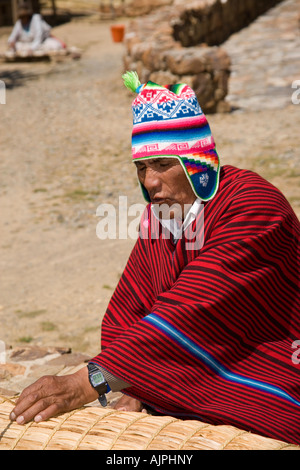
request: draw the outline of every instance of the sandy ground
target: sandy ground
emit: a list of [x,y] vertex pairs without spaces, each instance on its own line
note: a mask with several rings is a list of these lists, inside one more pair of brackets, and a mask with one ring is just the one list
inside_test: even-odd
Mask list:
[[[1,209],[0,272],[1,280],[0,303],[0,339],[9,347],[27,343],[67,347],[93,355],[99,353],[101,320],[112,292],[117,283],[134,243],[133,238],[100,240],[95,231],[100,218],[96,214],[97,207],[103,203],[114,204],[118,215],[119,196],[128,196],[128,206],[134,203],[144,204],[130,157],[131,112],[130,106],[133,96],[124,88],[121,80],[123,45],[111,42],[109,23],[82,20],[55,27],[55,34],[72,46],[80,47],[84,51],[80,60],[65,59],[59,62],[41,63],[0,64],[0,78],[7,83],[6,105],[0,105],[1,118],[0,129],[0,203]],[[300,105],[290,105],[282,109],[263,109],[259,110],[209,116],[209,120],[223,164],[230,164],[255,170],[272,182],[285,194],[299,217],[300,213],[299,181],[300,177],[299,150],[300,139],[299,124]],[[4,48],[8,33],[5,29],[0,30],[0,50]]]

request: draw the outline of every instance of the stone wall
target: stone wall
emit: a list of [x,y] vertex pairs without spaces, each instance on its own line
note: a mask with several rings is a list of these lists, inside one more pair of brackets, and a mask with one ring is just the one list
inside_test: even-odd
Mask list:
[[[168,2],[167,6],[162,7],[145,16],[134,19],[127,28],[127,32],[125,36],[125,46],[124,69],[129,70],[136,70],[142,82],[151,80],[160,84],[170,84],[184,82],[191,86],[195,91],[203,111],[207,113],[226,112],[230,110],[230,106],[226,99],[230,69],[230,60],[226,52],[219,45],[233,33],[246,26],[261,14],[277,4],[279,0],[182,0],[157,0],[156,6],[161,2]],[[129,15],[133,6],[138,4],[138,0],[133,0],[126,10]],[[143,0],[141,7],[146,8],[151,2],[147,0]]]
[[135,17],[151,13],[151,12],[157,8],[165,6],[169,6],[173,4],[175,0],[128,0],[124,2],[126,16]]
[[[101,0],[55,0],[55,6],[57,11],[68,11],[75,14],[80,13],[84,13],[89,14],[94,13],[98,13],[100,8]],[[43,12],[46,9],[51,11],[53,7],[53,4],[51,0],[44,0],[42,3]]]
[[125,46],[124,65],[124,70],[136,70],[142,83],[151,80],[162,85],[184,82],[193,88],[205,113],[226,112],[230,110],[230,106],[225,100],[228,90],[228,81],[230,74],[230,60],[225,51],[218,47],[208,47],[204,45],[186,48],[173,38],[172,22],[178,19],[178,8],[164,7],[144,17],[133,20],[127,28],[124,42]]
[[247,26],[251,23],[259,16],[282,1],[280,0],[207,0],[188,2],[181,0],[174,0],[174,5],[186,5],[186,7],[181,13],[178,18],[173,24],[173,30],[174,38],[179,41],[185,47],[193,46],[201,43],[205,43],[209,46],[218,45],[227,40],[229,36]]

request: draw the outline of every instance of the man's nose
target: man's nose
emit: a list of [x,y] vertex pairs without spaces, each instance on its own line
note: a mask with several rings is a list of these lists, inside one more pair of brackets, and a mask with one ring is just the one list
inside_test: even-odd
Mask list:
[[147,167],[145,171],[145,174],[143,183],[146,189],[149,193],[151,196],[151,193],[156,192],[160,189],[161,183],[158,172],[157,172],[151,168]]

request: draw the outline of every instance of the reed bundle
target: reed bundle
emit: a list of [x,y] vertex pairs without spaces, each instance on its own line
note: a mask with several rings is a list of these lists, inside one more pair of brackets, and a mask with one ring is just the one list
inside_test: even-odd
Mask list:
[[240,430],[232,426],[224,425],[213,426],[196,420],[181,420],[168,416],[154,416],[137,412],[125,412],[117,411],[112,408],[104,408],[96,406],[88,406],[63,414],[40,423],[31,422],[24,425],[20,425],[10,421],[9,416],[14,406],[14,400],[0,395],[0,450],[144,450],[264,450],[295,449],[300,450],[298,446],[275,440]]

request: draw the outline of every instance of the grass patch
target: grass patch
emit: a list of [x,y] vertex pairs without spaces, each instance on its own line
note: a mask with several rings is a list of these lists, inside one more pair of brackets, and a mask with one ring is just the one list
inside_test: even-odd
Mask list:
[[25,337],[20,337],[18,341],[24,343],[30,343],[33,339],[33,337],[29,336],[23,336]]
[[100,190],[87,190],[89,191],[80,188],[70,191],[66,192],[63,197],[74,201],[87,200],[94,200],[96,196],[97,198],[99,195]]
[[84,329],[84,333],[98,332],[100,328],[100,326],[91,326],[89,327],[88,327]]
[[48,332],[56,330],[56,325],[53,323],[49,321],[45,321],[40,324],[41,326],[42,331],[46,331]]
[[48,310],[44,309],[38,309],[40,310],[36,310],[28,312],[17,312],[20,318],[34,318],[46,312]]
[[65,344],[68,344],[73,351],[79,351],[83,353],[89,349],[90,345],[88,341],[84,338],[84,333],[76,335],[72,334],[63,334],[59,335],[58,340]]
[[289,178],[298,178],[300,177],[300,173],[299,170],[294,169],[288,170],[286,177],[287,176]]
[[291,197],[288,198],[289,201],[291,205],[298,205],[296,206],[300,205],[300,198],[291,196]]
[[37,188],[33,190],[34,193],[43,192],[47,192],[47,189],[45,188]]
[[73,191],[66,193],[65,192],[65,197],[73,199],[78,199],[83,198],[89,195],[89,192],[79,189]]

